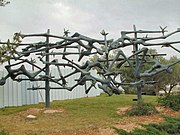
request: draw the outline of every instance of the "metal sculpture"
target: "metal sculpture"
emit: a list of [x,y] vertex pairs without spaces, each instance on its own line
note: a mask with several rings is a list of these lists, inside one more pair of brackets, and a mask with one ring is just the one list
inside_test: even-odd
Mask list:
[[[146,62],[146,58],[149,54],[147,53],[148,49],[147,47],[157,45],[169,47],[180,53],[180,50],[171,45],[175,44],[180,43],[180,41],[172,42],[151,43],[150,41],[160,39],[164,39],[176,33],[180,32],[180,28],[169,34],[165,35],[166,30],[162,28],[160,31],[149,31],[139,30],[137,31],[135,25],[133,31],[122,31],[120,38],[114,41],[113,39],[107,40],[107,33],[103,30],[101,33],[105,39],[99,40],[95,39],[76,33],[69,37],[69,31],[64,29],[64,36],[59,36],[50,34],[50,30],[47,31],[47,33],[39,34],[19,34],[17,38],[40,37],[46,37],[44,42],[18,44],[20,49],[13,50],[13,56],[5,67],[8,72],[6,76],[1,78],[0,85],[4,85],[7,78],[11,77],[12,80],[20,82],[24,80],[37,81],[41,81],[45,82],[45,87],[33,87],[28,90],[33,90],[44,89],[46,96],[46,107],[50,107],[50,89],[66,89],[72,91],[76,87],[80,85],[85,85],[85,92],[88,93],[92,87],[96,87],[97,82],[98,83],[98,87],[110,95],[114,94],[120,94],[119,87],[123,85],[131,86],[137,88],[138,103],[141,103],[141,88],[146,84],[152,84],[156,82],[146,82],[141,78],[152,76],[157,74],[160,72],[165,71],[169,72],[171,66],[179,62],[180,61],[167,65],[162,65],[156,61],[152,68],[142,73],[141,70],[141,66]],[[135,81],[130,83],[124,83],[117,81],[118,75],[121,74],[117,71],[113,71],[112,68],[115,63],[118,63],[116,68],[121,68],[124,63],[128,63],[133,70]],[[121,49],[127,46],[133,46],[133,53],[131,56],[127,57]],[[76,79],[76,84],[69,86],[67,79],[75,74],[80,74],[79,78]],[[92,54],[105,55],[105,58],[99,58],[93,62],[87,60]],[[103,77],[100,78],[92,75],[90,70],[97,66],[100,70],[97,73]],[[54,66],[58,70],[59,76],[57,77],[53,76],[50,72],[50,66]],[[148,35],[144,37],[138,37],[138,34],[149,34],[153,33],[157,34],[162,33],[162,35],[157,37],[148,37]],[[61,73],[62,68],[68,68],[72,68],[71,72],[65,75]],[[110,52],[116,49],[117,50],[114,58],[109,58]],[[49,42],[51,38],[58,39],[58,41],[53,43]],[[33,72],[32,72],[25,66],[29,65],[33,67]],[[51,87],[50,82],[58,85],[58,87]],[[91,81],[91,84],[87,89],[86,82]],[[22,78],[18,76],[24,75],[28,78]],[[139,45],[145,46],[139,50]],[[71,57],[77,55],[77,60]],[[152,55],[154,58],[157,54]],[[1,42],[1,44],[7,44],[2,42]],[[18,43],[9,43],[12,44],[16,44]],[[133,33],[133,37],[128,35],[132,35]],[[83,61],[83,64],[79,63]],[[158,54],[161,55],[166,55],[164,54]],[[33,57],[37,56],[37,58]]]

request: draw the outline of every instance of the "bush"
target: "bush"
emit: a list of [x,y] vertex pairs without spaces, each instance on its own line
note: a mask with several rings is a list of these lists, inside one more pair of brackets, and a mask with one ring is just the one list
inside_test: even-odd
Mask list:
[[124,89],[124,93],[127,94],[136,94],[137,93],[137,89],[133,87],[121,87]]
[[136,116],[149,115],[153,114],[158,113],[158,112],[155,107],[155,106],[150,103],[143,103],[140,105],[136,105],[138,104],[131,106],[133,107],[129,110],[128,110],[127,114],[131,116],[136,115]]
[[122,129],[120,129],[114,128],[119,135],[179,135],[180,131],[180,117],[176,118],[173,118],[168,116],[164,116],[166,120],[166,121],[160,124],[155,124],[141,125],[146,129],[141,129],[135,128],[132,132],[128,132]]
[[170,108],[176,111],[180,110],[180,93],[176,93],[178,94],[172,94],[167,96],[161,97],[158,98],[158,102],[162,105]]
[[0,130],[0,135],[10,135],[9,132],[8,132],[4,130],[2,130],[1,132]]
[[132,133],[130,133],[122,129],[120,129],[113,127],[113,130],[114,128],[116,132],[120,135],[132,135]]
[[152,127],[160,131],[167,132],[165,133],[171,134],[175,134],[180,133],[180,117],[178,118],[179,117],[175,118],[165,116],[166,120],[166,121],[158,125],[159,124],[150,124],[146,127]]

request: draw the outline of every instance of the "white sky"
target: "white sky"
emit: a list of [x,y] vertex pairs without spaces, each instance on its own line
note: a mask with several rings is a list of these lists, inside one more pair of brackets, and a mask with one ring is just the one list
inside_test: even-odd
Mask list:
[[[8,38],[12,38],[13,33],[21,31],[23,33],[43,33],[47,31],[47,29],[51,29],[51,33],[61,35],[63,35],[63,29],[65,28],[70,30],[71,34],[77,32],[87,36],[100,39],[100,38],[104,38],[100,35],[100,31],[104,29],[109,33],[108,38],[117,39],[120,35],[121,30],[132,30],[132,27],[135,23],[137,29],[156,30],[160,30],[159,26],[163,27],[168,26],[167,30],[170,32],[180,27],[180,0],[9,0],[12,2],[10,4],[4,7],[0,7],[0,40],[5,42]],[[158,51],[162,53],[168,53],[170,56],[175,55],[180,56],[180,54],[169,48],[165,48],[159,49],[158,47]],[[180,40],[180,33],[172,38],[174,40]],[[180,44],[175,46],[180,50]]]

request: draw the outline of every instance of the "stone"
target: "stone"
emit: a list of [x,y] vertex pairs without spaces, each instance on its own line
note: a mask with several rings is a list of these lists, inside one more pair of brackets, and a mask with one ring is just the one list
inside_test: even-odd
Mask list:
[[33,115],[29,115],[25,117],[27,118],[26,119],[32,120],[37,118],[37,117]]

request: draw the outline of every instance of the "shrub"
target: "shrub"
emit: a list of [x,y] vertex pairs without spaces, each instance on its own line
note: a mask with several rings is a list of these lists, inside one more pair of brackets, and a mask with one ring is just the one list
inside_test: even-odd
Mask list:
[[155,105],[153,105],[150,103],[143,103],[140,105],[136,105],[138,104],[131,106],[133,107],[129,110],[128,110],[127,114],[131,116],[135,115],[138,116],[145,115],[149,115],[154,114],[158,112],[154,106]]
[[162,105],[168,107],[169,107],[174,110],[176,111],[180,110],[180,93],[175,93],[177,94],[172,94],[167,96],[161,97],[158,98],[158,102]]
[[9,132],[8,132],[4,130],[2,130],[1,132],[0,130],[0,135],[10,135]]
[[137,93],[137,89],[133,87],[123,87],[125,95],[126,94],[136,94]]
[[120,129],[113,127],[113,130],[114,128],[116,132],[120,135],[132,135],[132,133],[130,132],[128,132],[122,129]]
[[166,120],[166,121],[160,124],[155,124],[141,125],[146,129],[141,129],[135,128],[132,132],[128,132],[122,129],[120,129],[114,128],[116,132],[120,135],[179,135],[180,131],[180,117],[176,118],[173,118],[168,116],[164,116]]
[[149,124],[150,127],[153,127],[160,131],[163,131],[169,134],[175,134],[180,133],[180,117],[174,118],[169,116],[165,116],[163,117],[167,120],[166,121],[160,124]]

